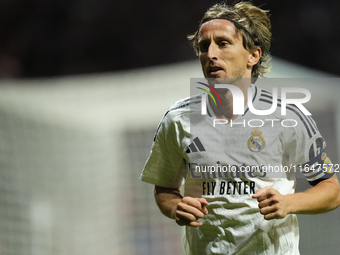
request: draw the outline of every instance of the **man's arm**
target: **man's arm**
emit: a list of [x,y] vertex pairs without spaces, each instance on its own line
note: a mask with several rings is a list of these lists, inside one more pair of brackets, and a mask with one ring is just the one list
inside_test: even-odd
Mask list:
[[304,192],[286,195],[282,195],[275,189],[268,187],[259,190],[252,196],[257,199],[259,203],[260,213],[264,215],[264,218],[268,220],[284,218],[288,214],[315,214],[324,213],[336,209],[340,204],[340,190],[338,178],[334,174],[333,177],[322,181]]
[[156,202],[161,212],[166,216],[172,219],[175,219],[176,223],[181,226],[186,225],[196,227],[203,225],[201,222],[197,222],[198,219],[205,217],[203,216],[209,212],[206,208],[208,202],[203,198],[183,197],[181,193],[179,188],[166,188],[158,186],[155,186],[154,193]]

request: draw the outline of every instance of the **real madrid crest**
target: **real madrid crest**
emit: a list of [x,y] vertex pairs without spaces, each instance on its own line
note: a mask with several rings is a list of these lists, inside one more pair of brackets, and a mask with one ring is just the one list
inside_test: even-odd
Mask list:
[[256,130],[251,131],[251,135],[252,135],[248,140],[248,148],[253,152],[259,152],[263,150],[265,146],[265,141],[263,137],[261,136],[263,132],[258,129],[254,129]]

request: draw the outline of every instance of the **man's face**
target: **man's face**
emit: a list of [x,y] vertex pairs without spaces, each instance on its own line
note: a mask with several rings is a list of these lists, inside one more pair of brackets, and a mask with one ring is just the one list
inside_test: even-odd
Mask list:
[[252,65],[248,64],[251,57],[251,53],[243,47],[242,35],[235,36],[236,32],[235,26],[231,21],[219,19],[214,19],[203,24],[198,35],[199,55],[200,61],[205,78],[251,78],[251,73]]

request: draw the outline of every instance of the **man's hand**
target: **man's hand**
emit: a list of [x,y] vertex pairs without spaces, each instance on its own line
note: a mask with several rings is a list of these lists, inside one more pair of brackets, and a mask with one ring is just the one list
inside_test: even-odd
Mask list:
[[161,187],[156,185],[154,191],[156,202],[162,213],[168,217],[176,220],[176,223],[181,226],[186,225],[196,227],[203,225],[201,222],[197,222],[197,220],[204,217],[204,215],[208,213],[207,207],[208,203],[205,198],[183,197],[181,193],[180,188],[169,188]]
[[285,196],[285,195],[280,194],[280,192],[275,189],[269,187],[265,187],[256,191],[256,192],[252,197],[257,199],[259,203],[260,212],[263,216],[264,214],[264,219],[268,220],[275,219],[281,219],[285,217],[289,212],[288,207],[289,207],[289,203]]
[[190,226],[197,227],[202,225],[202,222],[198,222],[197,220],[204,217],[204,215],[208,214],[208,211],[206,207],[208,203],[205,198],[200,198],[184,197],[177,205],[174,209],[172,213],[173,218],[175,219],[177,224],[181,226],[185,225]]

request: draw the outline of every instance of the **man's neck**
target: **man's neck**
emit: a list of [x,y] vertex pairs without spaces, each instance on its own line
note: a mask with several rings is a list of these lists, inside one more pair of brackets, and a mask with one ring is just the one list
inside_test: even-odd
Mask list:
[[[209,103],[217,118],[220,119],[224,119],[228,120],[228,123],[232,120],[236,119],[238,115],[234,115],[233,112],[233,96],[230,90],[228,89],[216,89],[221,97],[222,105],[217,104],[216,106],[213,101],[209,96]],[[233,85],[237,86],[242,91],[244,98],[244,105],[246,105],[248,97],[248,88],[252,86],[251,85],[250,80],[246,79],[245,80],[241,79],[234,84]]]

